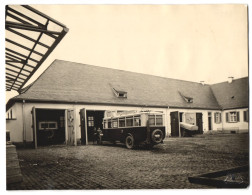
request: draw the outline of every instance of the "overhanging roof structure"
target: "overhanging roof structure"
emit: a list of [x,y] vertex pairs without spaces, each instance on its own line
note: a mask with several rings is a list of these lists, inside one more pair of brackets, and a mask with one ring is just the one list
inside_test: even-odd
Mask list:
[[5,45],[6,47],[5,52],[6,74],[6,91],[15,90],[19,92],[22,88],[41,65],[55,48],[58,44],[68,32],[68,28],[63,24],[59,22],[39,11],[27,5],[7,5],[5,18],[6,22],[5,24],[6,34]]

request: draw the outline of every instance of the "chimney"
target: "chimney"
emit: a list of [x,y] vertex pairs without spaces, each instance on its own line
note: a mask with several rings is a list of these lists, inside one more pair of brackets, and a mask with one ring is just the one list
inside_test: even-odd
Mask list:
[[235,77],[230,76],[232,77],[228,77],[228,83],[232,83],[232,82],[234,78]]
[[203,85],[205,85],[205,81],[201,81],[199,82]]

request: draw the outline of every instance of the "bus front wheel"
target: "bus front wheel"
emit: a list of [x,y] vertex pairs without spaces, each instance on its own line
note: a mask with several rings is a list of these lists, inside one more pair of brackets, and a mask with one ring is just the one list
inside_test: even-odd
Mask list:
[[132,135],[128,135],[125,140],[126,147],[129,149],[133,149],[134,147],[134,137]]

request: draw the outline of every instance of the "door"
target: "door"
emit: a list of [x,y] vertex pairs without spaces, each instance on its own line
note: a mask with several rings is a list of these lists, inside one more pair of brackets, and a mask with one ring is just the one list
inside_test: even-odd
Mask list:
[[86,121],[86,116],[85,118],[86,114],[86,109],[84,108],[85,109],[81,109],[80,112],[80,119],[81,125],[80,123],[81,131],[81,143],[82,145],[86,145],[87,143],[87,133],[86,128],[87,130]]
[[74,115],[74,110],[70,109],[68,110],[67,111],[67,127],[68,137],[67,144],[69,145],[73,145],[77,144],[75,142],[75,127],[74,122],[75,124]]
[[212,130],[212,113],[210,112],[208,112],[208,129],[211,130]]
[[202,113],[196,113],[196,124],[198,127],[198,132],[199,134],[203,134],[203,124],[202,117]]
[[33,134],[34,148],[37,149],[37,132],[36,117],[36,111],[35,107],[33,107],[31,112],[32,114],[32,122]]
[[170,113],[171,125],[171,136],[174,137],[178,137],[180,135],[179,130],[179,112],[177,111],[173,112]]

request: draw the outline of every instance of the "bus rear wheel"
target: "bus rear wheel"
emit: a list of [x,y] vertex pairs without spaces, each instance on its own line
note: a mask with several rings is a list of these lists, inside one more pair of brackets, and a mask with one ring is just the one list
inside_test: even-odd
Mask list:
[[132,135],[128,135],[125,140],[126,147],[129,149],[133,149],[134,147],[134,137]]
[[152,133],[151,137],[153,142],[157,144],[162,142],[163,140],[163,132],[159,129],[155,129]]

